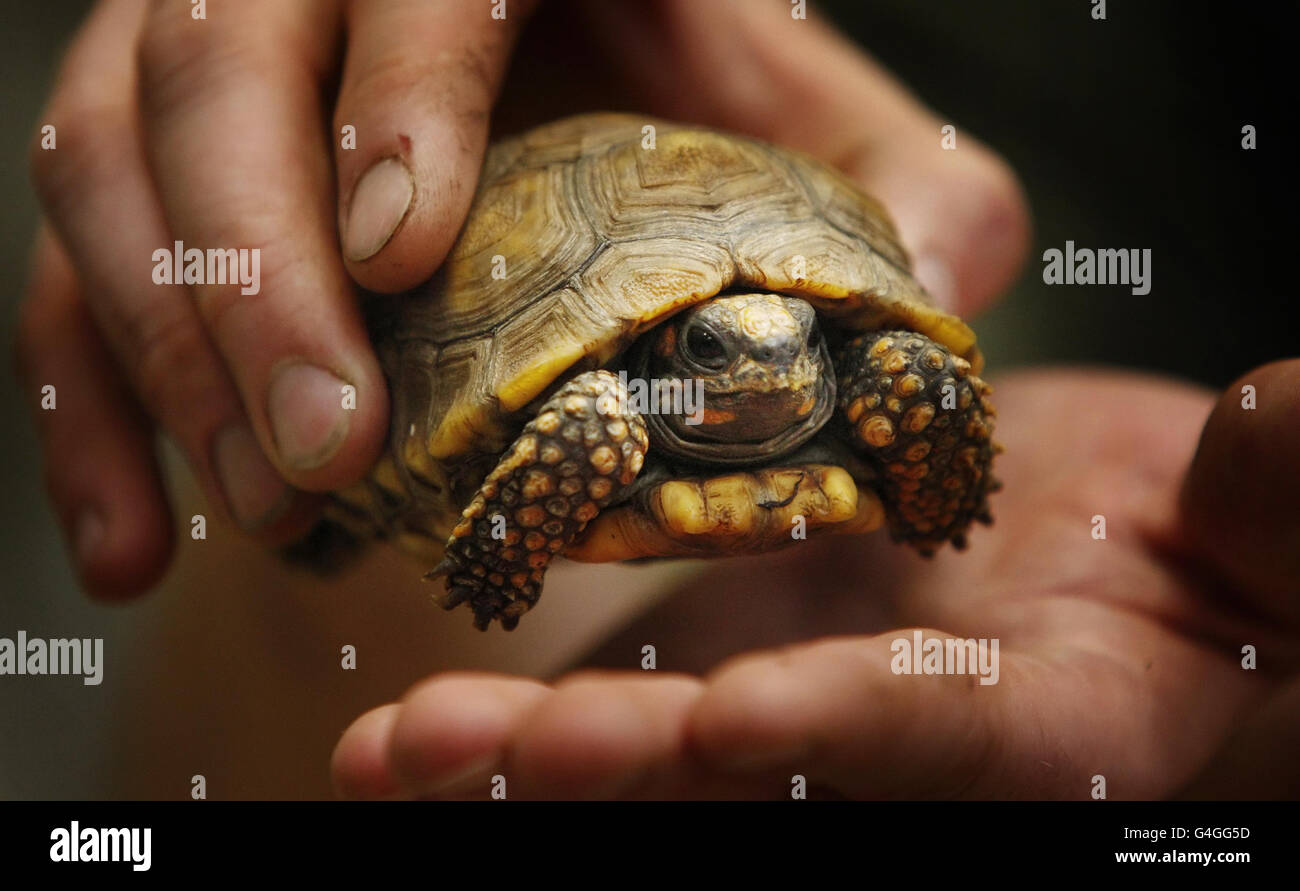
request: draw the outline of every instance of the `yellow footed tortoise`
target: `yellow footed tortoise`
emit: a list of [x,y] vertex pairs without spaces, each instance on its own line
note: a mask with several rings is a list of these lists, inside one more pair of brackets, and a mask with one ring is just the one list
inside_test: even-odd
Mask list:
[[362,483],[332,496],[326,519],[295,551],[328,562],[366,538],[386,538],[424,558],[447,583],[436,599],[445,609],[468,603],[481,630],[495,618],[508,630],[538,601],[546,568],[555,555],[599,561],[675,555],[709,556],[768,550],[797,541],[801,529],[869,530],[887,521],[893,537],[930,554],[948,540],[963,548],[971,521],[990,522],[992,410],[973,333],[962,321],[938,309],[909,273],[909,260],[884,209],[838,172],[810,157],[737,135],[627,115],[597,114],[568,118],[503,141],[490,148],[469,217],[443,268],[427,285],[397,297],[369,299],[370,326],[393,393],[388,454]]

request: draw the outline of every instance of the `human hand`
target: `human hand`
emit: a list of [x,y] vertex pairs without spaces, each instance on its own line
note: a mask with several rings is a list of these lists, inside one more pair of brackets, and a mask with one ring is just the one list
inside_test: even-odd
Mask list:
[[[399,702],[365,713],[345,733],[332,759],[335,786],[345,797],[487,797],[492,775],[505,776],[509,797],[789,797],[796,773],[821,792],[861,798],[1087,798],[1101,774],[1111,798],[1163,798],[1188,787],[1243,797],[1296,794],[1294,703],[1300,690],[1300,525],[1294,456],[1300,452],[1300,360],[1258,368],[1227,389],[1206,423],[1214,399],[1190,386],[1139,375],[1073,370],[1020,373],[997,382],[1004,489],[994,500],[995,526],[973,533],[970,551],[924,561],[876,534],[850,549],[841,536],[815,537],[776,554],[721,562],[603,650],[605,663],[638,664],[643,643],[655,645],[661,666],[715,667],[704,676],[640,671],[579,671],[550,684],[508,676],[454,673],[425,680]],[[894,674],[892,643],[915,630],[927,637],[1000,640],[998,682],[982,686],[970,675]],[[1257,649],[1258,669],[1242,668],[1245,645]],[[1258,408],[1242,408],[1244,384],[1255,387]],[[1096,514],[1106,517],[1106,539],[1093,538]],[[1229,739],[1243,725],[1254,737]]]
[[[39,237],[19,338],[19,362],[34,402],[45,384],[58,386],[58,411],[38,411],[48,485],[84,584],[94,595],[127,595],[147,588],[164,570],[172,548],[172,522],[151,444],[155,427],[169,435],[186,455],[212,506],[272,543],[304,532],[316,514],[311,492],[341,487],[360,477],[378,455],[386,434],[388,402],[383,377],[365,335],[351,280],[373,291],[399,291],[422,282],[439,266],[465,218],[492,120],[506,128],[595,107],[620,107],[745,132],[815,154],[845,169],[890,207],[917,262],[917,275],[948,308],[969,315],[1001,289],[1019,265],[1027,242],[1027,214],[1018,187],[1005,165],[967,136],[953,153],[940,150],[940,121],[824,22],[792,19],[786,4],[664,2],[639,4],[509,2],[505,20],[492,19],[488,4],[263,0],[224,3],[194,21],[189,3],[103,0],[71,47],[43,123],[56,126],[57,149],[33,149],[34,174],[50,226]],[[263,258],[260,294],[242,294],[239,285],[156,286],[153,253],[178,241],[197,248],[257,248]],[[356,150],[341,147],[344,125],[356,128]],[[342,387],[355,387],[355,411],[343,408]]]

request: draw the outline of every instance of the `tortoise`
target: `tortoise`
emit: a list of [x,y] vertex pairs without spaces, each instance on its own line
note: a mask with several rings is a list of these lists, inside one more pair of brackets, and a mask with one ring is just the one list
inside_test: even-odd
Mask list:
[[808,530],[864,531],[887,524],[893,538],[930,555],[948,541],[963,549],[971,522],[991,523],[987,495],[994,490],[991,389],[979,376],[983,360],[970,327],[939,308],[910,274],[910,263],[886,210],[839,172],[813,158],[747,137],[632,115],[605,113],[566,118],[496,143],[488,151],[471,211],[444,265],[428,283],[408,293],[367,301],[368,324],[392,391],[392,426],[385,456],[362,483],[332,494],[325,518],[298,551],[336,557],[342,544],[388,539],[437,566],[426,577],[446,577],[436,602],[448,609],[467,603],[480,630],[496,620],[509,631],[538,600],[547,566],[556,555],[600,561],[670,556],[719,556],[768,550],[800,540]]

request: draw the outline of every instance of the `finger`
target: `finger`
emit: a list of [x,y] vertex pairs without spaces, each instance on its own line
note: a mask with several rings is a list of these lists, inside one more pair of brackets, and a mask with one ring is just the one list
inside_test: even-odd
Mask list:
[[337,797],[349,800],[376,800],[400,797],[401,789],[392,773],[387,755],[391,734],[401,711],[401,705],[393,703],[370,710],[352,723],[336,746],[331,759],[331,775]]
[[446,674],[417,686],[403,699],[401,711],[390,734],[388,753],[390,769],[395,782],[410,796],[485,797],[517,726],[538,702],[551,694],[549,687],[534,681],[471,673]]
[[565,679],[527,715],[515,732],[510,747],[510,757],[502,772],[516,797],[535,799],[602,799],[708,793],[710,787],[684,763],[683,730],[703,687],[698,679],[675,675],[638,676],[628,672],[604,673],[583,672]]
[[[1062,789],[1086,790],[1087,738],[1070,740],[1079,762],[1037,774],[1025,765],[1061,763],[1058,741],[1041,732],[1040,727],[1079,724],[1079,716],[1057,715],[1055,725],[1022,705],[1012,721],[1003,692],[1012,686],[1020,703],[1040,701],[1048,671],[1022,671],[1017,660],[1001,652],[997,682],[986,686],[967,675],[894,673],[894,639],[913,640],[913,628],[873,637],[833,639],[737,658],[712,674],[687,730],[692,751],[718,770],[767,782],[780,776],[787,785],[794,773],[853,797],[949,798],[953,797],[1063,794]],[[952,636],[922,629],[923,638]]]
[[1028,213],[1023,193],[1008,166],[964,131],[956,134],[955,150],[944,150],[941,129],[948,122],[935,116],[882,68],[816,15],[804,20],[792,19],[788,4],[743,2],[698,3],[679,0],[651,6],[586,3],[585,8],[608,52],[631,81],[641,86],[647,107],[659,114],[741,131],[818,156],[844,169],[889,208],[914,259],[917,276],[943,306],[965,316],[979,311],[1013,280],[1025,256],[1029,239]]
[[184,451],[213,504],[223,505],[246,530],[262,530],[272,537],[282,531],[294,500],[292,492],[260,452],[233,385],[184,290],[154,285],[151,258],[156,250],[172,244],[145,163],[136,124],[134,63],[129,52],[143,21],[144,5],[140,0],[118,0],[97,7],[66,58],[54,96],[43,120],[55,126],[56,142],[52,151],[37,145],[32,158],[35,181],[45,207],[87,286],[87,306],[139,399]]
[[40,433],[46,483],[83,586],[93,596],[113,598],[136,594],[150,587],[165,570],[173,545],[171,518],[154,455],[150,426],[120,379],[87,311],[68,259],[49,231],[42,228],[37,241],[31,281],[19,323],[16,360]]
[[[685,725],[702,686],[697,679],[670,675],[647,678],[629,673],[583,672],[566,678],[553,689],[533,681],[480,674],[445,675],[421,685],[404,698],[397,717],[386,711],[368,712],[347,731],[334,756],[336,787],[371,797],[391,797],[394,787],[407,796],[449,798],[485,798],[501,777],[509,798],[734,797],[746,795],[751,781],[710,775],[687,758],[683,746]],[[388,761],[376,756],[387,738]]]
[[468,212],[487,139],[489,113],[497,94],[515,37],[534,3],[511,2],[503,19],[495,19],[489,5],[468,6],[455,0],[384,0],[348,4],[349,44],[335,120],[336,135],[346,126],[355,127],[355,150],[336,139],[340,231],[349,273],[372,290],[394,291],[412,287],[430,276],[443,260]]
[[242,0],[197,23],[184,4],[158,4],[147,21],[140,42],[141,97],[149,160],[172,234],[189,249],[242,251],[239,282],[193,285],[198,309],[237,386],[259,442],[280,472],[294,484],[311,489],[336,488],[357,480],[376,459],[386,433],[387,397],[383,378],[365,332],[353,290],[338,256],[331,171],[319,98],[339,29],[334,5]]
[[1296,471],[1296,457],[1300,452],[1300,359],[1267,364],[1243,376],[1223,393],[1207,421],[1181,493],[1181,508],[1187,547],[1216,566],[1252,606],[1292,622],[1300,620],[1300,518],[1295,509],[1300,500],[1300,475]]

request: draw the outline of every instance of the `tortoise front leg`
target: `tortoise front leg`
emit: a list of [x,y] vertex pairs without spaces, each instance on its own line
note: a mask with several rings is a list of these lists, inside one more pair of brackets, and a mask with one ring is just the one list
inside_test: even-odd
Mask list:
[[987,398],[993,389],[972,372],[970,364],[933,340],[911,331],[883,331],[861,335],[844,346],[835,364],[838,376],[838,407],[854,447],[870,461],[879,475],[877,483],[893,539],[909,542],[927,557],[949,540],[959,549],[966,547],[966,531],[973,520],[991,524],[987,495],[1001,487],[991,474],[993,456],[1002,449],[991,441],[995,410]]
[[628,410],[627,393],[617,377],[605,370],[580,373],[546,402],[482,484],[449,538],[444,559],[427,577],[447,576],[446,591],[434,599],[447,610],[467,601],[474,612],[474,626],[485,631],[494,617],[509,631],[540,596],[545,571],[552,558],[572,542],[587,524],[635,479],[642,466],[649,440],[644,419]]

